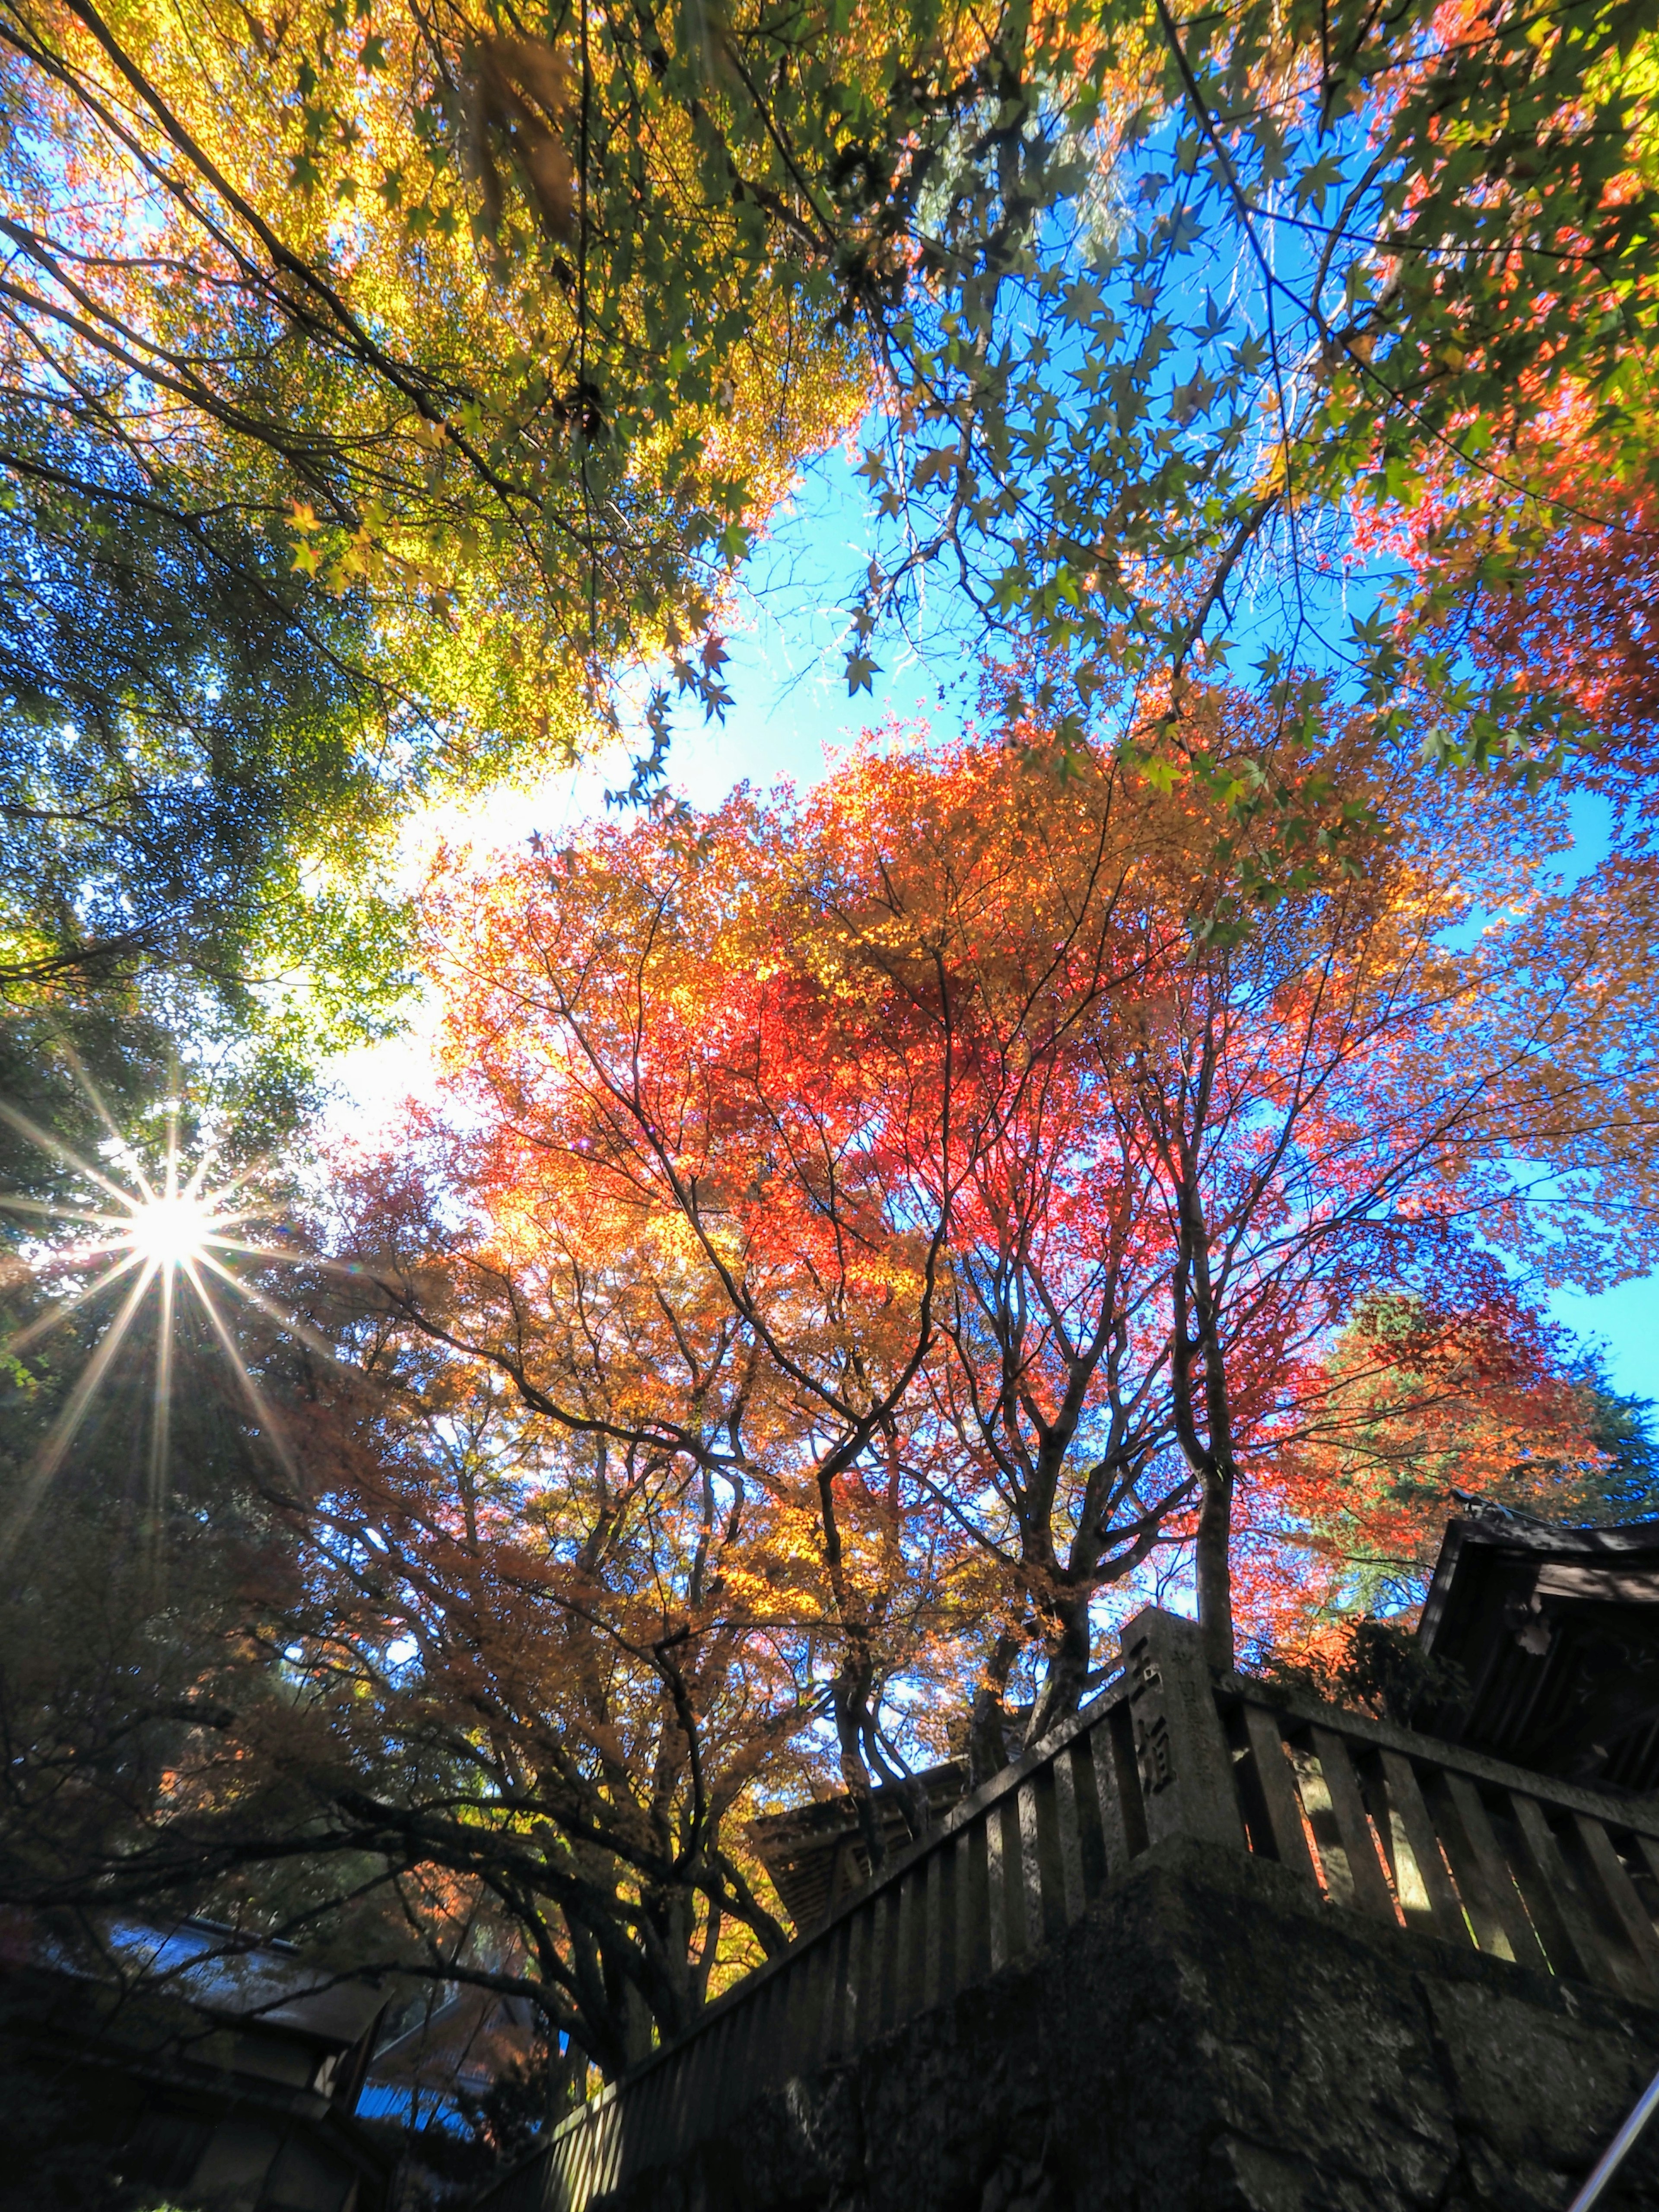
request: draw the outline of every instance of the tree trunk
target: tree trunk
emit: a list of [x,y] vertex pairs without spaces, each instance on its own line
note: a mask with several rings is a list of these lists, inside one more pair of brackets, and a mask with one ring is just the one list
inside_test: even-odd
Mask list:
[[1025,1730],[1024,1741],[1028,1749],[1060,1722],[1079,1711],[1090,1663],[1089,1589],[1056,1597],[1051,1609],[1052,1624],[1048,1664]]
[[850,1634],[848,1652],[832,1688],[832,1705],[837,1731],[842,1779],[853,1806],[872,1875],[883,1871],[888,1860],[884,1833],[874,1809],[872,1781],[863,1745],[864,1723],[872,1670],[860,1638]]
[[1008,1763],[1004,1699],[1008,1675],[1019,1648],[1018,1640],[1006,1632],[1000,1638],[983,1678],[975,1689],[972,1703],[969,1747],[969,1789],[975,1789],[1000,1771]]
[[1235,1655],[1230,1553],[1232,1481],[1231,1469],[1224,1467],[1205,1474],[1195,1544],[1195,1572],[1199,1621],[1206,1660],[1218,1674],[1233,1671]]

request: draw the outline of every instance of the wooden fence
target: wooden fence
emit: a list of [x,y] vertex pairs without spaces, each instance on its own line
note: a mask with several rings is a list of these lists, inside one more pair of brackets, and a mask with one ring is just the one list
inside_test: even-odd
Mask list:
[[1553,1973],[1577,1976],[1644,2002],[1659,2002],[1659,1806],[1564,1784],[1350,1712],[1279,1694],[1247,1678],[1209,1675],[1191,1623],[1149,1609],[1125,1631],[1123,1673],[1091,1705],[984,1787],[817,1929],[711,2005],[693,2032],[572,2114],[546,2147],[480,2200],[489,2212],[581,2212],[594,2198],[715,2136],[765,2090],[848,2055],[1042,1944],[1053,1942],[1142,1851],[1177,1837],[1279,1860],[1336,1906]]

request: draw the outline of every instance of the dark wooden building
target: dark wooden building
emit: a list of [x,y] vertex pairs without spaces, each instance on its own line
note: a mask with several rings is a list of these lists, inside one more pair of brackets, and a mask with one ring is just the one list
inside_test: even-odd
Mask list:
[[1536,1771],[1599,1789],[1644,1794],[1659,1790],[1659,1520],[1607,1527],[1571,1528],[1471,1499],[1448,1527],[1418,1633],[1429,1650],[1458,1668],[1465,1687],[1423,1719],[1426,1732]]
[[374,1988],[307,1968],[290,1946],[240,1939],[232,1929],[198,1920],[162,1926],[122,1920],[76,1940],[38,1921],[15,1915],[0,1931],[0,2054],[14,2171],[0,2174],[0,2202],[15,2203],[26,2165],[40,2171],[30,2202],[100,2205],[131,2189],[221,2212],[389,2212],[397,2155],[354,2118],[385,2000]]

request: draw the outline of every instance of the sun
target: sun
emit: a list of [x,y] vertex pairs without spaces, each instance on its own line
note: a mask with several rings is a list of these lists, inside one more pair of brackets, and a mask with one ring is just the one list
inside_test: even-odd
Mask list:
[[215,1239],[229,1224],[211,1202],[190,1193],[171,1194],[164,1192],[141,1199],[132,1208],[125,1237],[134,1257],[152,1267],[178,1270],[200,1264]]
[[[73,1172],[84,1195],[62,1203],[0,1190],[0,1212],[37,1217],[44,1231],[40,1265],[60,1271],[68,1267],[89,1277],[79,1290],[54,1302],[0,1346],[0,1355],[15,1356],[83,1307],[116,1296],[117,1304],[37,1455],[12,1522],[0,1528],[0,1555],[63,1462],[123,1340],[146,1315],[155,1328],[149,1455],[152,1486],[159,1491],[168,1457],[174,1323],[180,1297],[186,1297],[207,1321],[254,1420],[280,1453],[280,1439],[257,1384],[244,1362],[220,1304],[226,1291],[331,1358],[331,1348],[300,1318],[283,1310],[234,1263],[316,1265],[299,1251],[258,1241],[249,1233],[265,1209],[250,1200],[246,1174],[216,1181],[210,1152],[189,1165],[180,1152],[175,1111],[170,1107],[164,1155],[148,1167],[136,1146],[122,1135],[76,1062],[76,1072],[108,1132],[100,1166],[78,1155],[0,1097],[0,1117]],[[47,1224],[74,1224],[83,1233],[72,1244],[55,1237]]]

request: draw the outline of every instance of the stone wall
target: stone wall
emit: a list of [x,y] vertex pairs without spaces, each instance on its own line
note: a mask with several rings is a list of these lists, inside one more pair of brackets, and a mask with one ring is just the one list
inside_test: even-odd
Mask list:
[[[1422,1935],[1366,1924],[1270,1862],[1180,1841],[1153,1848],[1093,1903],[1058,1945],[1037,1950],[849,2057],[761,2097],[684,2160],[592,2199],[592,2212],[1561,2212],[1659,2064],[1659,2013]],[[1606,2203],[1609,2212],[1659,2211],[1659,2125]]]

